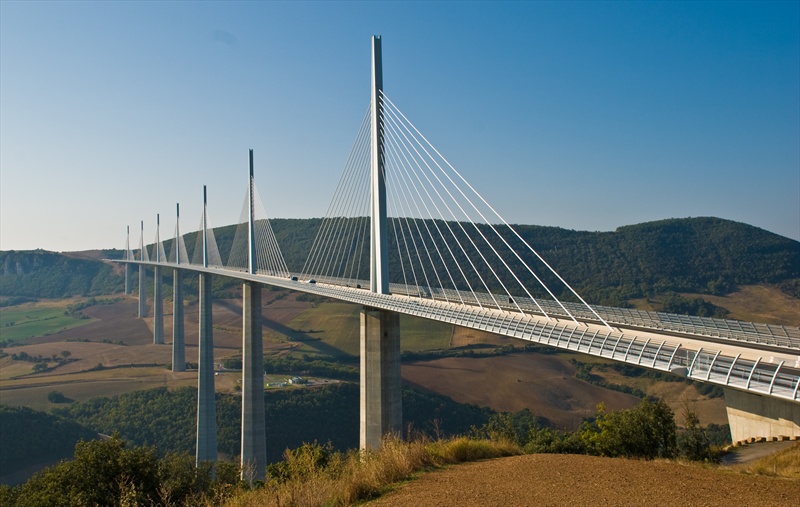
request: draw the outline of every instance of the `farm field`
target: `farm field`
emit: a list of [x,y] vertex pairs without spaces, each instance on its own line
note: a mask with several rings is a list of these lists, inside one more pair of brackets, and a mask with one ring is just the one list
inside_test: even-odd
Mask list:
[[[326,356],[344,359],[355,359],[359,356],[360,307],[349,303],[323,302],[300,313],[289,322],[285,336],[289,339],[303,344],[294,352],[311,356]],[[401,337],[401,350],[418,351],[444,349],[448,348],[453,334],[453,326],[437,322],[401,315],[400,319]]]
[[[794,298],[784,293],[774,286],[760,285],[752,285],[750,286],[742,286],[736,291],[724,296],[718,296],[694,293],[680,293],[684,298],[699,298],[726,309],[730,312],[725,319],[740,320],[779,325],[800,326],[800,299]],[[630,301],[637,309],[651,311],[656,310],[647,299],[636,299]]]
[[[48,363],[52,370],[33,374],[31,362],[0,359],[0,402],[46,409],[53,405],[47,401],[47,392],[58,390],[71,399],[80,400],[161,386],[176,387],[196,384],[196,371],[174,374],[168,369],[171,358],[172,304],[165,300],[165,345],[152,345],[152,317],[138,320],[136,297],[132,296],[113,304],[93,306],[81,311],[92,318],[84,326],[24,340],[29,344],[8,348],[4,351],[47,357],[68,353],[69,361],[64,364]],[[583,362],[605,362],[601,359],[567,353],[547,354],[526,353],[482,358],[445,358],[402,365],[404,382],[449,396],[458,401],[504,410],[527,409],[561,427],[575,427],[582,417],[594,415],[597,402],[604,401],[610,409],[631,407],[639,401],[635,397],[589,384],[575,378],[575,367],[568,362],[573,356]],[[264,351],[267,356],[329,357],[352,361],[358,357],[359,309],[357,305],[326,301],[318,303],[298,301],[295,293],[264,290],[263,295]],[[522,346],[526,342],[410,317],[401,316],[401,349],[416,351],[469,348],[478,352],[508,345]],[[635,387],[651,394],[665,397],[675,413],[681,414],[683,400],[691,402],[704,423],[726,423],[723,399],[708,399],[686,384],[627,377],[609,369],[595,373],[612,383]],[[215,360],[241,356],[241,299],[215,299],[213,304]],[[185,306],[186,360],[195,363],[197,355],[197,304]],[[232,392],[237,386],[238,372],[225,371],[216,377],[217,390]]]
[[774,287],[757,285],[755,286],[744,286],[739,290],[725,296],[715,296],[696,294],[684,294],[685,297],[700,297],[718,306],[722,306],[732,312],[726,317],[732,319],[781,325],[800,326],[800,299],[793,298]]
[[595,415],[597,402],[603,401],[610,410],[626,409],[635,406],[640,400],[634,396],[601,388],[576,379],[574,367],[555,355],[526,353],[482,358],[452,357],[403,365],[401,373],[405,382],[446,395],[461,403],[468,403],[492,408],[499,411],[516,411],[527,408],[536,416],[545,418],[557,428],[575,430],[583,418]]
[[584,505],[600,505],[612,507],[655,505],[667,507],[699,506],[726,507],[733,505],[750,505],[782,507],[795,505],[800,493],[800,480],[777,477],[758,476],[732,472],[720,467],[707,467],[664,460],[651,461],[562,454],[532,454],[473,462],[422,474],[383,497],[365,504],[372,507],[414,507],[421,505],[480,507],[487,505],[570,507]]
[[79,299],[70,299],[66,300],[25,303],[9,307],[0,308],[0,340],[14,342],[37,336],[43,336],[90,324],[91,320],[75,315],[66,315],[67,307]]

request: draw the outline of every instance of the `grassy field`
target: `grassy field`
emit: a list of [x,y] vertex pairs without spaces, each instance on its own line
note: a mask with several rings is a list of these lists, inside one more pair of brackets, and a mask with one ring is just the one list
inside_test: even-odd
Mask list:
[[791,297],[774,287],[760,286],[746,286],[737,291],[725,296],[713,296],[697,294],[685,294],[686,297],[700,297],[718,306],[722,306],[731,312],[726,318],[747,321],[781,325],[800,326],[800,300]]
[[37,336],[43,336],[89,324],[93,320],[85,318],[81,319],[65,314],[67,307],[80,301],[78,298],[68,300],[26,303],[15,306],[0,308],[0,339],[10,341],[17,341]]
[[[685,298],[699,298],[726,309],[730,312],[725,318],[729,319],[779,325],[800,326],[800,300],[789,296],[775,287],[762,285],[744,286],[736,291],[724,296],[715,296],[706,294],[680,293]],[[639,310],[653,311],[657,309],[646,299],[636,299],[628,301]]]
[[[360,316],[360,306],[347,303],[324,302],[304,311],[289,322],[287,327],[291,329],[282,332],[289,339],[302,345],[294,350],[295,355],[305,354],[311,356],[330,356],[338,358],[353,359],[359,355]],[[401,350],[417,351],[448,348],[453,327],[447,324],[401,315],[400,319],[401,339]]]

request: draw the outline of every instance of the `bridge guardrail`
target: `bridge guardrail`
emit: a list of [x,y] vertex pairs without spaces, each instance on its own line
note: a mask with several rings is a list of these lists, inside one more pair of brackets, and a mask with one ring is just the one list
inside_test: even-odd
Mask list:
[[[452,303],[438,299],[432,294],[431,298],[376,294],[363,288],[325,283],[330,280],[318,279],[313,283],[259,274],[250,274],[218,267],[210,268],[188,264],[179,265],[162,262],[158,265],[216,274],[320,295],[363,305],[411,315],[575,351],[685,376],[692,379],[799,402],[800,369],[786,365],[783,361],[778,364],[725,355],[718,350],[706,349],[693,350],[668,340],[646,339],[630,334],[576,324],[561,317],[552,321],[545,321],[541,316]],[[144,265],[156,265],[156,262],[120,261]]]

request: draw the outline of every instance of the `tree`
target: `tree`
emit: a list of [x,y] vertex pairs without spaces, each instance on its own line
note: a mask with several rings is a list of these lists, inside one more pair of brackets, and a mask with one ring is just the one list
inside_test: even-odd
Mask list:
[[117,435],[107,440],[80,442],[75,446],[75,460],[63,462],[38,474],[22,486],[17,499],[17,507],[91,505],[119,505],[123,490],[129,500],[134,500],[140,505],[148,505],[152,502],[157,502],[159,481],[157,470],[158,461],[153,448],[125,449],[125,445]]
[[64,394],[58,391],[52,391],[48,393],[48,400],[52,403],[65,403],[69,401]]
[[700,425],[699,417],[687,401],[684,401],[682,409],[684,421],[684,428],[678,433],[678,454],[687,459],[694,461],[718,462],[719,458],[718,452],[713,449],[704,427]]
[[598,407],[595,423],[585,425],[581,435],[590,453],[606,456],[642,457],[646,459],[663,458],[672,458],[676,453],[676,426],[673,412],[663,400],[651,401],[645,398],[636,408],[606,414],[602,402]]

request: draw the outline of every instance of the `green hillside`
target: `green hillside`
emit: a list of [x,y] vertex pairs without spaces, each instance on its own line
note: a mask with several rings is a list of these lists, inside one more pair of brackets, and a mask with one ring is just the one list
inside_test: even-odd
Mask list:
[[[108,434],[116,432],[127,442],[136,446],[155,446],[161,455],[171,452],[194,452],[196,420],[197,392],[196,388],[183,388],[172,391],[165,388],[134,392],[108,398],[95,398],[86,402],[77,402],[54,411],[66,419],[75,421],[98,432]],[[264,395],[267,435],[267,450],[270,461],[278,461],[286,448],[295,448],[312,441],[329,442],[337,449],[345,450],[358,447],[359,388],[357,384],[344,382],[314,389],[267,391]],[[472,427],[484,425],[493,413],[490,409],[457,403],[448,397],[417,389],[404,388],[403,393],[403,426],[434,435],[436,430],[445,435],[464,434]],[[217,429],[219,450],[231,456],[239,455],[241,436],[241,396],[217,393]]]
[[[789,295],[797,296],[800,279],[800,242],[746,224],[715,218],[686,218],[665,220],[621,227],[612,232],[583,232],[551,227],[516,225],[515,230],[591,303],[622,305],[629,299],[673,292],[688,292],[706,294],[726,294],[740,285],[763,284],[779,284]],[[69,258],[62,255],[44,251],[20,252],[0,252],[0,296],[59,297],[117,292],[122,289],[122,276],[108,264],[97,261]],[[290,270],[296,272],[302,269],[321,219],[273,219],[271,223]],[[214,229],[222,260],[227,260],[235,233],[235,225]],[[541,267],[531,254],[514,238],[507,239],[534,268]],[[220,277],[214,277],[215,291],[222,293],[237,284]],[[184,236],[190,258],[195,248],[196,233],[190,233]],[[530,275],[524,282],[529,287],[536,287],[536,283]],[[120,257],[121,251],[107,251],[109,257]],[[187,276],[190,293],[196,280]],[[167,252],[172,250],[170,239],[164,245]],[[398,280],[400,273],[391,273]],[[542,278],[552,281],[546,274]],[[397,251],[390,245],[390,252]]]
[[72,420],[23,407],[11,407],[0,404],[0,476],[4,476],[31,465],[46,461],[50,461],[71,457],[76,443],[82,439],[87,440],[97,437],[95,432]]

